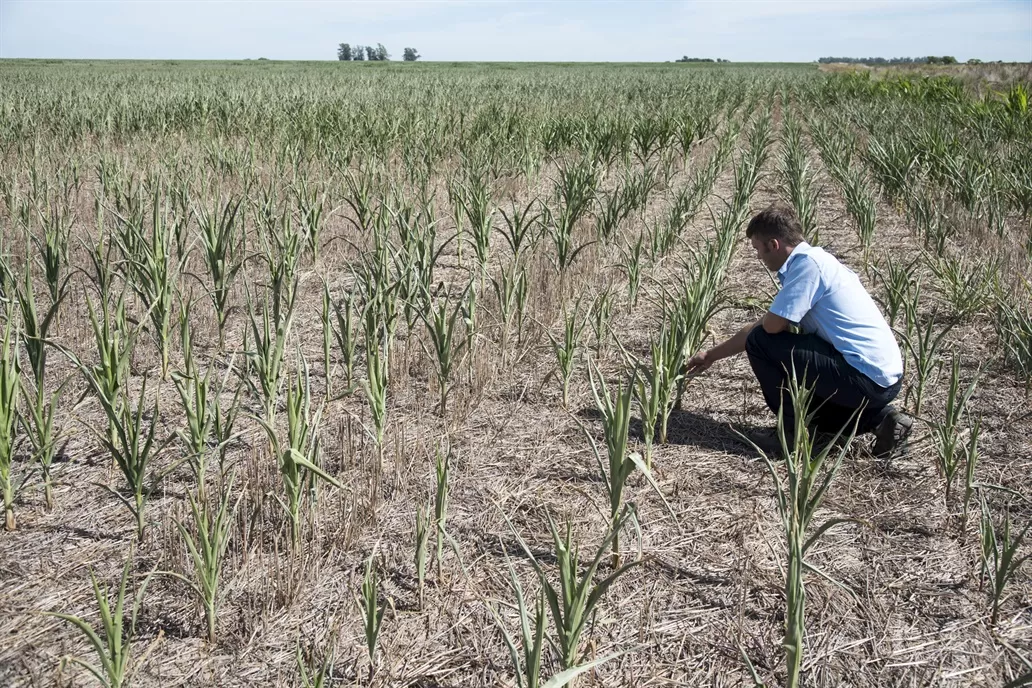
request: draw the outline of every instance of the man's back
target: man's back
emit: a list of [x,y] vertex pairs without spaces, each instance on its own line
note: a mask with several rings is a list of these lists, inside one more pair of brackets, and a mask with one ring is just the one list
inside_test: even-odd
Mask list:
[[815,333],[834,347],[850,365],[884,388],[895,384],[903,375],[902,356],[893,334],[881,312],[855,273],[821,248],[803,242],[796,246],[778,273],[782,288],[770,308],[771,312],[800,325],[804,332]]

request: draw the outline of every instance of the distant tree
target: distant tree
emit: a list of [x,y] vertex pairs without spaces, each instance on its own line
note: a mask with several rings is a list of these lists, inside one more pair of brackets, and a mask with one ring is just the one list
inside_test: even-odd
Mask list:
[[420,56],[415,48],[405,47],[403,53],[403,61],[417,61]]
[[967,62],[967,64],[971,65],[975,65],[982,64],[982,60],[981,60],[977,58],[970,58]]
[[681,63],[696,63],[701,62],[712,63],[715,61],[711,58],[691,58],[684,56],[681,58],[675,61]]
[[360,45],[357,45],[353,48],[352,59],[356,61],[365,61],[365,51],[364,47]]
[[378,58],[377,52],[375,48],[371,46],[365,46],[366,57],[367,61],[376,61]]
[[390,61],[390,55],[387,50],[382,44],[378,43],[375,51],[376,53],[376,60],[381,61]]
[[958,64],[957,59],[953,56],[944,56],[941,58],[942,64]]
[[338,60],[343,61],[350,61],[352,58],[352,53],[351,46],[346,43],[340,43],[337,52]]

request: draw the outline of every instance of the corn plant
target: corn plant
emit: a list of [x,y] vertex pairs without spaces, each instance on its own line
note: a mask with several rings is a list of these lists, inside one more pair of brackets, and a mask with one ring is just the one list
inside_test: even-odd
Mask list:
[[514,262],[519,262],[524,253],[537,239],[536,235],[542,219],[542,211],[533,212],[538,203],[538,199],[534,198],[525,206],[520,206],[513,200],[508,214],[504,209],[499,210],[506,226],[502,231],[503,237],[513,254]]
[[654,440],[657,426],[660,417],[670,400],[674,383],[669,377],[670,366],[667,365],[664,348],[655,341],[651,341],[649,365],[636,364],[637,373],[633,378],[633,387],[634,399],[638,404],[645,447],[645,465],[651,470]]
[[549,333],[548,336],[557,360],[557,366],[556,371],[562,382],[562,402],[564,406],[568,406],[569,390],[569,384],[574,372],[578,352],[581,346],[582,335],[587,322],[586,318],[580,318],[579,302],[571,312],[566,314],[564,322],[563,338],[560,342]]
[[244,234],[240,212],[243,197],[234,198],[230,196],[224,203],[219,199],[210,210],[204,207],[195,209],[203,260],[211,281],[210,297],[215,311],[219,332],[219,346],[223,345],[225,325],[231,310],[230,303],[231,290],[235,279],[244,263]]
[[934,317],[927,318],[922,326],[917,315],[917,302],[905,303],[905,316],[908,330],[914,334],[902,335],[906,349],[910,354],[913,366],[913,383],[908,389],[906,398],[913,400],[913,411],[915,416],[920,416],[926,384],[939,363],[939,354],[944,338],[951,328],[950,323],[937,331]]
[[576,223],[584,216],[594,200],[597,180],[595,171],[588,165],[572,165],[560,170],[560,176],[555,187],[556,200],[559,205],[559,212],[555,215],[546,204],[543,209],[546,227],[554,243],[554,254],[549,255],[559,275],[564,275],[567,269],[584,249],[596,242],[590,241],[576,246],[573,234]]
[[1032,554],[1018,555],[1019,551],[1032,522],[1027,523],[1023,528],[1012,530],[1012,522],[1009,509],[1005,511],[1002,527],[996,524],[986,501],[983,495],[981,502],[980,534],[981,538],[981,567],[980,586],[988,578],[992,603],[991,625],[995,626],[998,620],[1000,608],[1005,599],[1006,586],[1014,577],[1021,566]]
[[636,307],[638,302],[638,297],[642,273],[643,262],[642,259],[643,237],[639,236],[636,242],[628,245],[626,252],[624,254],[624,262],[620,265],[626,271],[628,282],[628,297],[630,309]]
[[626,386],[618,385],[614,395],[610,394],[604,378],[589,359],[589,379],[596,405],[602,417],[607,459],[604,463],[596,443],[582,423],[578,423],[588,439],[598,466],[610,507],[610,526],[613,531],[611,540],[613,566],[618,567],[620,562],[619,515],[625,508],[623,493],[627,480],[636,468],[643,474],[670,513],[674,516],[652,475],[650,469],[636,452],[628,452],[628,441],[632,399],[635,382],[634,374]]
[[54,413],[67,380],[59,386],[55,392],[48,397],[45,390],[47,345],[50,328],[56,318],[60,304],[67,292],[64,287],[59,290],[59,301],[53,302],[42,317],[37,309],[31,272],[26,265],[24,287],[17,293],[23,324],[22,340],[33,375],[34,385],[30,388],[22,385],[23,392],[32,392],[26,395],[28,411],[22,422],[31,446],[34,459],[39,462],[44,485],[45,501],[48,509],[53,507],[53,498],[51,466],[56,453],[60,435],[54,424]]
[[104,688],[121,688],[129,685],[134,674],[142,666],[157,640],[151,645],[140,659],[133,663],[132,643],[137,633],[136,627],[140,606],[151,576],[146,577],[133,597],[128,625],[125,619],[125,603],[131,565],[131,557],[124,566],[118,589],[115,594],[113,608],[110,601],[111,591],[107,586],[101,586],[91,568],[90,574],[95,600],[100,613],[101,627],[99,632],[82,618],[64,613],[44,612],[49,615],[69,622],[83,633],[97,657],[98,663],[94,664],[72,656],[71,661],[85,669],[97,679]]
[[417,577],[417,592],[419,608],[423,609],[425,598],[425,583],[428,546],[432,513],[429,506],[421,506],[416,508],[414,562]]
[[977,372],[965,390],[960,381],[960,359],[955,353],[952,359],[951,371],[942,421],[931,422],[932,443],[936,451],[937,467],[945,482],[945,504],[949,504],[954,480],[964,458],[964,451],[960,429],[960,423],[968,402],[976,388],[978,380]]
[[295,376],[288,382],[285,394],[285,403],[287,419],[287,432],[285,437],[276,431],[272,424],[261,418],[257,419],[266,431],[278,463],[284,490],[283,498],[276,497],[288,517],[292,542],[296,546],[300,543],[301,527],[301,510],[306,482],[310,482],[313,492],[316,479],[320,479],[338,488],[343,486],[318,465],[320,452],[319,431],[323,408],[312,411],[309,369],[303,356],[298,352],[299,361]]
[[[1024,378],[1026,396],[1032,388],[1032,308],[1020,302],[1015,303],[998,296],[995,322],[994,323],[997,337],[1002,346],[1005,361]],[[1024,293],[1029,294],[1031,291],[1027,286]]]
[[369,681],[372,681],[376,666],[376,652],[385,609],[379,602],[379,577],[374,560],[375,554],[366,561],[365,574],[363,580],[359,602],[363,611],[363,626],[370,665],[369,672]]
[[514,261],[508,268],[502,270],[499,278],[491,277],[492,287],[498,302],[499,312],[501,317],[500,328],[501,334],[500,341],[503,358],[508,348],[510,333],[515,319],[517,328],[517,337],[522,336],[522,321],[528,295],[527,288],[527,270]]
[[434,509],[436,539],[435,556],[438,578],[441,578],[442,559],[444,548],[444,539],[446,535],[446,524],[448,504],[450,492],[450,453],[441,451],[440,446],[435,453],[435,467],[436,485]]
[[43,270],[52,303],[59,302],[62,298],[68,279],[64,274],[68,267],[68,254],[70,243],[71,218],[55,204],[48,203],[47,211],[37,208],[41,230],[40,234],[32,234],[30,238],[39,253],[38,260]]
[[851,170],[845,181],[843,188],[847,211],[853,221],[859,242],[865,256],[868,255],[875,236],[877,215],[875,198],[862,173],[858,170]]
[[387,326],[373,304],[368,304],[365,309],[363,318],[365,329],[366,367],[367,371],[366,379],[362,382],[369,406],[374,429],[372,436],[378,448],[381,464],[383,459],[383,443],[387,420],[387,394],[390,339],[386,331]]
[[252,345],[252,349],[246,352],[250,368],[257,377],[257,385],[250,374],[245,379],[252,390],[264,403],[266,423],[271,424],[275,416],[277,402],[283,379],[283,366],[287,340],[292,327],[295,303],[296,282],[280,292],[273,291],[271,300],[266,294],[261,303],[260,323],[255,314],[257,310],[252,304],[248,292],[248,312]]
[[[787,549],[786,614],[784,647],[786,652],[787,686],[793,688],[799,686],[804,653],[805,631],[805,590],[804,573],[809,572],[828,577],[806,561],[806,553],[831,527],[854,520],[846,518],[832,518],[815,528],[811,529],[814,518],[836,475],[855,435],[857,415],[843,443],[838,441],[846,430],[842,429],[818,453],[810,429],[814,396],[805,379],[800,380],[794,367],[785,387],[794,410],[794,427],[787,427],[783,406],[779,409],[777,430],[788,479],[783,479],[775,467],[774,460],[756,446],[775,483],[777,508],[785,531]],[[836,456],[830,456],[838,445]]]
[[[904,312],[904,304],[909,303],[917,303],[920,295],[920,282],[914,275],[918,259],[906,263],[894,261],[891,256],[886,259],[883,271],[876,267],[872,269],[882,284],[884,291],[884,299],[882,303],[886,317],[891,327],[895,327],[897,318]],[[913,331],[908,329],[907,334],[912,335]]]
[[300,176],[291,189],[295,199],[295,207],[301,222],[301,229],[310,249],[313,260],[318,260],[321,233],[323,226],[326,198],[326,194],[318,188],[310,188],[307,176]]
[[333,335],[340,353],[345,374],[345,386],[351,388],[353,381],[358,337],[354,323],[352,301],[350,297],[346,295],[339,300],[332,303],[334,319],[331,325]]
[[[811,243],[819,243],[819,233],[817,227],[817,208],[820,192],[814,187],[816,174],[810,166],[803,141],[801,128],[791,115],[791,110],[786,110],[785,125],[784,156],[779,170],[786,193],[800,221],[804,234]],[[742,167],[750,168],[748,164]]]
[[224,474],[226,446],[233,438],[233,429],[239,408],[240,386],[229,407],[223,412],[221,398],[226,388],[233,366],[229,367],[220,385],[216,388],[211,380],[215,365],[209,365],[202,376],[194,361],[188,308],[183,309],[181,324],[181,336],[185,365],[183,370],[174,372],[172,377],[186,417],[186,428],[177,432],[186,450],[185,457],[197,478],[199,499],[204,501],[207,495],[206,484],[208,460],[213,450],[219,455],[220,474]]
[[166,217],[168,209],[161,202],[161,189],[158,183],[153,192],[149,227],[145,228],[142,215],[130,214],[130,218],[118,217],[123,229],[118,236],[118,246],[128,267],[128,281],[146,308],[151,322],[151,331],[160,352],[162,378],[168,377],[169,368],[173,305],[178,285],[178,275],[182,268],[182,264],[174,261],[171,252],[173,237]]
[[[455,324],[462,310],[465,291],[450,309],[446,298],[439,299],[435,308],[430,309],[430,315],[419,313],[425,325],[430,347],[420,342],[425,352],[433,363],[438,383],[439,399],[438,412],[442,417],[446,417],[446,408],[450,377],[456,364],[461,358],[463,349],[469,347],[469,338],[458,340]],[[470,291],[473,287],[472,281],[465,289]]]
[[532,617],[528,607],[525,594],[511,562],[507,559],[510,585],[516,597],[515,609],[519,622],[519,642],[510,634],[495,605],[488,605],[493,621],[502,633],[513,667],[517,688],[557,688],[573,684],[577,677],[604,663],[625,653],[613,653],[561,671],[542,683],[541,666],[545,648],[545,627],[547,620],[544,588],[540,590],[536,599]]
[[14,502],[18,489],[13,472],[13,459],[17,439],[19,395],[21,391],[20,370],[17,339],[17,332],[12,333],[12,320],[8,315],[4,329],[3,339],[0,343],[0,490],[3,494],[6,530],[12,531],[17,527],[14,511]]
[[937,286],[940,296],[952,310],[954,317],[961,321],[968,320],[973,316],[985,312],[990,302],[994,283],[1000,269],[997,258],[975,265],[963,258],[955,258],[948,254],[941,254],[936,260],[929,260],[929,265],[937,280]]
[[193,523],[192,531],[182,522],[176,519],[175,524],[190,558],[194,570],[190,576],[173,572],[165,574],[183,581],[197,597],[203,608],[207,629],[207,636],[210,643],[216,643],[216,633],[218,608],[225,592],[221,585],[221,578],[227,549],[232,536],[232,527],[240,497],[233,501],[230,495],[234,480],[230,477],[214,510],[199,490],[197,497],[188,492],[188,497]]
[[108,434],[93,430],[110,454],[125,480],[130,494],[128,498],[113,488],[103,486],[121,501],[136,519],[137,538],[142,541],[146,524],[145,517],[145,507],[163,474],[152,468],[153,461],[173,439],[173,434],[159,442],[156,437],[161,418],[158,399],[149,407],[146,402],[147,381],[145,377],[135,409],[127,391],[120,392],[122,398],[116,406],[102,401],[108,422]]
[[473,249],[481,271],[486,270],[490,254],[490,241],[494,226],[494,209],[486,174],[468,172],[466,180],[458,184],[455,198],[469,223]]
[[627,504],[615,517],[611,528],[582,573],[579,546],[573,542],[571,526],[568,522],[562,537],[549,515],[548,522],[552,537],[559,582],[558,589],[553,585],[541,564],[510,522],[510,527],[538,575],[551,615],[556,634],[555,644],[560,656],[560,666],[565,670],[575,669],[581,660],[581,638],[591,618],[597,613],[600,602],[613,583],[628,570],[641,563],[640,559],[615,567],[611,574],[596,584],[595,573],[617,533],[629,521],[637,522],[634,508]]
[[979,443],[981,432],[981,416],[973,423],[967,442],[963,447],[964,455],[965,477],[962,514],[959,529],[962,539],[966,534],[970,503],[975,491],[975,473],[979,458]]

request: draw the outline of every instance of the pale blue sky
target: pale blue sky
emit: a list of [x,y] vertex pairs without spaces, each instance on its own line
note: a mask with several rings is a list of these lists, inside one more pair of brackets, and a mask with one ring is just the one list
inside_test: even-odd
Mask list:
[[912,0],[731,0],[719,3],[684,0],[639,0],[632,2],[589,0],[511,1],[468,0],[366,1],[346,0],[0,0],[0,58],[257,59],[334,60],[337,43],[384,44],[397,60],[406,46],[416,47],[426,60],[517,61],[665,61],[684,55],[747,61],[810,61],[822,56],[914,56],[951,54],[963,61],[973,56],[985,60],[1032,61],[1032,0],[930,1]]

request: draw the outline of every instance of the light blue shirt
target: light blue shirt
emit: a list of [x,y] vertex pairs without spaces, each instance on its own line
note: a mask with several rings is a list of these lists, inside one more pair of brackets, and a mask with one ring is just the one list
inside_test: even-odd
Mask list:
[[770,306],[770,312],[798,324],[804,333],[815,333],[834,347],[850,365],[882,387],[888,387],[899,381],[903,374],[903,364],[900,349],[886,320],[856,274],[821,248],[803,242],[796,246],[777,274],[781,289]]

